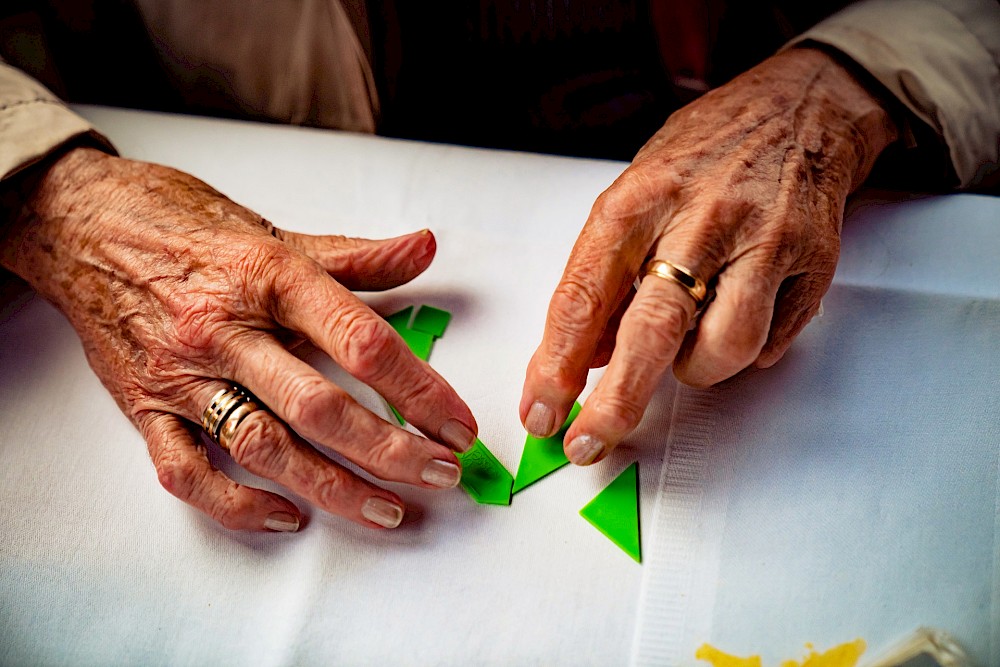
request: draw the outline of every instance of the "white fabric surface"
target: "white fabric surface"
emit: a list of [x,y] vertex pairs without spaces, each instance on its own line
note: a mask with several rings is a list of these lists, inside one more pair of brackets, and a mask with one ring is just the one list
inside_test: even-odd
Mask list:
[[963,644],[979,665],[1000,665],[1000,347],[1000,200],[964,194],[883,205],[874,197],[858,202],[845,227],[843,256],[834,285],[824,300],[824,315],[810,323],[784,360],[772,370],[749,373],[709,390],[678,389],[653,528],[646,533],[648,546],[634,660],[639,665],[687,664],[704,641],[737,655],[761,654],[766,665],[803,655],[806,641],[825,649],[860,637],[869,644],[868,657],[922,625],[945,629]]
[[[633,445],[595,469],[565,469],[519,494],[510,508],[478,507],[460,490],[434,493],[399,487],[400,495],[424,508],[423,521],[394,531],[371,531],[318,512],[299,535],[248,535],[225,532],[160,489],[141,438],[90,373],[71,328],[50,306],[33,298],[0,325],[0,365],[3,374],[0,490],[4,539],[0,551],[0,663],[337,665],[612,664],[628,660],[642,568],[577,515],[578,510],[637,456]],[[618,163],[561,159],[402,142],[342,133],[83,108],[84,115],[112,136],[122,154],[184,168],[283,227],[300,231],[386,237],[430,226],[437,235],[439,254],[428,272],[406,288],[365,298],[383,314],[409,304],[429,303],[452,311],[453,320],[430,361],[455,387],[477,415],[482,438],[513,472],[525,438],[516,413],[524,370],[541,333],[546,306],[578,229],[598,193],[622,170]],[[642,472],[655,470],[662,450],[647,446],[641,457]],[[352,383],[364,402],[384,412],[380,399]],[[217,463],[241,480],[250,480],[221,455]],[[656,472],[642,478],[647,491],[655,486]]]
[[[883,385],[896,406],[849,414],[845,407],[876,391],[858,370],[879,327],[863,326],[873,318],[886,323],[886,334],[911,332],[941,307],[952,316],[906,340],[926,344],[916,351],[898,347],[877,368],[900,373],[913,358],[913,378],[949,387],[948,401],[996,374],[995,333],[976,324],[995,315],[1000,275],[996,200],[961,195],[865,209],[846,227],[840,286],[828,297],[827,316],[809,328],[788,363],[718,389],[719,433],[734,443],[715,473],[694,478],[706,502],[694,514],[690,542],[678,542],[655,521],[669,510],[669,494],[657,496],[666,441],[673,418],[672,446],[678,442],[691,393],[679,391],[665,379],[639,431],[606,463],[589,469],[566,469],[516,495],[511,508],[477,507],[461,492],[397,491],[424,510],[423,520],[395,531],[372,532],[318,512],[298,535],[248,535],[225,532],[160,489],[140,438],[91,374],[71,328],[50,306],[28,295],[8,305],[0,324],[0,461],[0,664],[257,664],[614,665],[647,658],[650,635],[675,640],[647,662],[692,664],[691,641],[711,640],[738,652],[744,645],[786,658],[806,641],[848,640],[837,623],[801,613],[804,603],[833,601],[840,580],[817,576],[801,591],[805,566],[871,552],[884,559],[879,567],[851,570],[862,586],[843,602],[859,622],[854,633],[872,641],[896,631],[880,613],[894,583],[868,577],[889,571],[889,534],[900,533],[900,566],[904,574],[937,564],[949,538],[965,559],[940,588],[960,592],[938,610],[946,615],[962,600],[964,574],[991,572],[968,629],[997,627],[997,599],[996,527],[981,524],[996,513],[996,385],[982,387],[964,414],[993,420],[961,425],[950,442],[961,456],[938,467],[899,452],[905,410],[928,406],[930,397]],[[430,270],[408,287],[364,298],[383,314],[410,304],[428,303],[452,310],[455,318],[430,359],[477,414],[482,438],[515,471],[524,437],[515,413],[525,365],[540,336],[546,304],[580,225],[596,195],[622,170],[622,164],[410,143],[339,133],[84,107],[79,109],[128,155],[188,170],[281,226],[300,231],[382,237],[430,226],[438,236],[438,256]],[[580,508],[636,457],[641,463],[645,565],[635,564],[576,514]],[[882,467],[894,463],[939,490],[897,498],[850,515],[846,498],[821,512],[823,520],[800,520],[837,489],[822,477],[832,468],[858,488]],[[888,444],[855,461],[860,438],[826,456],[817,444],[797,459],[797,441],[766,417],[769,410],[812,435],[841,415],[857,428],[891,411],[892,423],[874,422]],[[866,520],[873,540],[866,551],[791,551],[793,537],[826,527],[851,527]],[[700,560],[679,563],[690,584],[677,608],[690,622],[664,629],[649,594],[685,550]],[[851,397],[831,377],[823,406],[792,404],[817,371],[838,372],[844,352]],[[984,362],[970,362],[964,344],[947,348],[962,361],[954,368],[927,346],[937,331],[961,333]],[[310,358],[375,410],[384,411],[382,401],[319,357]],[[928,265],[926,255],[958,229],[960,264]],[[824,491],[784,515],[771,515],[804,478]],[[740,528],[762,517],[781,526],[768,542]],[[771,549],[766,577],[741,555]],[[984,664],[997,655],[995,634],[975,647]],[[968,446],[977,439],[994,442],[992,469],[983,464],[990,452]],[[240,481],[252,480],[220,455],[216,462]],[[952,483],[961,473],[977,491],[958,495]],[[945,511],[961,500],[971,511],[961,522]],[[948,293],[930,298],[908,290],[944,285]],[[938,436],[947,426],[929,418],[919,423]],[[820,344],[830,335],[844,343],[833,350]],[[746,424],[738,438],[723,425]],[[906,497],[925,504],[907,512]],[[771,456],[783,462],[766,476]],[[898,293],[892,313],[882,306]],[[935,532],[943,517],[955,523]]]

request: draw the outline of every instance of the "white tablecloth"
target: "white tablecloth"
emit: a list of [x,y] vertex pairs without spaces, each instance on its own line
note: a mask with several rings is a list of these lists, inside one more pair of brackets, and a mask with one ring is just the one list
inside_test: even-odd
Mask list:
[[[863,637],[875,648],[922,622],[948,628],[967,644],[982,664],[1000,664],[1000,573],[998,499],[997,303],[1000,298],[1000,206],[995,199],[965,195],[859,206],[845,227],[844,258],[823,318],[809,327],[787,361],[768,372],[750,374],[708,392],[691,392],[664,380],[639,430],[606,463],[587,469],[568,468],[516,495],[510,508],[476,506],[462,493],[396,489],[424,512],[423,520],[394,531],[370,531],[316,511],[296,536],[228,533],[161,490],[140,438],[91,374],[71,328],[50,306],[28,294],[6,303],[0,329],[0,459],[0,662],[7,664],[623,664],[692,664],[695,643],[707,640],[734,652],[761,652],[772,661],[798,655],[805,641],[825,645]],[[513,472],[525,437],[516,416],[524,368],[540,336],[547,302],[573,241],[595,197],[624,167],[620,164],[395,141],[340,133],[84,107],[80,111],[106,132],[126,155],[188,170],[283,227],[299,231],[385,237],[430,226],[440,247],[432,268],[408,287],[364,298],[381,313],[422,302],[449,309],[455,316],[430,361],[473,407],[483,439]],[[578,510],[629,463],[639,459],[645,564],[637,565],[577,515]],[[320,357],[310,359],[375,410],[385,411],[381,400]],[[215,462],[240,481],[254,481],[220,454]],[[877,483],[886,475],[905,475],[913,485],[894,483]]]

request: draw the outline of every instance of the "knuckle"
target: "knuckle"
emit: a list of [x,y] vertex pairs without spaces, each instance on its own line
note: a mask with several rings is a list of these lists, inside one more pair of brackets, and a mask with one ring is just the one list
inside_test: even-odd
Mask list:
[[764,256],[763,267],[772,272],[785,272],[797,263],[806,254],[807,235],[800,229],[790,226],[777,231],[773,237],[762,242],[760,247]]
[[637,205],[636,198],[627,184],[633,181],[634,177],[627,179],[624,173],[615,184],[603,192],[596,200],[592,210],[592,217],[608,220],[621,220],[631,218],[635,213]]
[[338,469],[329,469],[324,473],[322,477],[316,480],[313,487],[316,498],[320,504],[328,508],[339,506],[342,502],[341,496],[345,494],[347,490],[346,472]]
[[651,179],[649,170],[638,167],[634,167],[627,170],[620,175],[613,185],[600,194],[594,204],[592,212],[593,216],[607,220],[628,220],[647,209],[653,201],[659,200],[661,194],[655,191],[655,185],[660,179]]
[[602,396],[595,402],[594,411],[600,418],[605,428],[620,438],[634,430],[642,419],[645,409],[644,405],[629,397],[622,395]]
[[615,183],[601,194],[596,201],[592,213],[600,218],[621,221],[630,220],[654,208],[675,200],[689,178],[689,174],[682,173],[670,158],[651,158],[637,161],[619,176]]
[[[672,354],[684,336],[690,319],[689,313],[679,301],[663,299],[656,301],[648,299],[635,299],[623,317],[623,328],[641,332],[641,335],[633,337],[633,343],[647,353],[653,353],[654,358],[658,360]],[[688,299],[686,295],[680,294],[678,298]]]
[[532,362],[532,374],[540,384],[562,396],[573,397],[578,396],[583,390],[586,384],[586,364],[582,373],[575,372],[563,362],[569,353],[558,351],[553,356],[544,358],[536,357],[537,361]]
[[273,237],[261,237],[255,236],[243,243],[236,262],[236,276],[244,288],[253,288],[264,285],[270,285],[275,276],[285,275],[290,264],[294,263],[299,258],[284,243]]
[[160,485],[171,494],[182,499],[186,499],[192,496],[197,484],[198,471],[194,463],[184,458],[176,451],[171,450],[162,453],[154,460],[154,465]]
[[163,429],[168,428],[163,422],[160,412],[163,408],[163,404],[149,387],[149,376],[141,378],[130,375],[119,379],[114,397],[120,408],[140,430],[147,442],[150,452],[154,451],[152,438],[163,439]]
[[602,325],[607,312],[607,303],[599,286],[584,274],[573,273],[566,276],[557,287],[553,301],[553,307],[550,312],[550,323],[558,332],[570,335],[579,335]]
[[339,314],[332,329],[335,333],[335,347],[339,354],[338,361],[343,368],[354,377],[370,382],[376,382],[384,376],[388,370],[386,362],[393,359],[395,355],[395,335],[390,326],[379,318],[361,309],[357,308]]
[[294,250],[282,247],[283,259],[273,261],[267,270],[275,272],[261,279],[268,282],[248,285],[248,290],[263,300],[263,306],[280,321],[297,322],[304,314],[299,310],[304,308],[315,313],[325,313],[321,322],[329,325],[331,318],[329,304],[324,282],[331,279],[316,261]]
[[288,433],[274,419],[263,417],[261,411],[250,415],[240,426],[230,446],[230,453],[235,461],[251,472],[265,478],[276,479],[284,474],[288,460],[288,451],[290,440]]
[[315,431],[323,423],[337,417],[342,410],[344,402],[337,389],[322,376],[296,376],[291,387],[284,392],[287,401],[286,414],[288,422],[295,427],[308,431]]
[[253,244],[248,246],[241,257],[234,290],[244,308],[253,307],[273,315],[279,319],[294,319],[295,313],[289,310],[291,304],[311,303],[319,311],[325,306],[317,296],[316,281],[327,278],[324,270],[313,260],[278,239],[271,237],[264,237]]
[[287,232],[277,227],[269,220],[261,216],[257,216],[260,224],[264,231],[280,241],[286,242],[287,238]]
[[440,390],[440,386],[434,377],[428,373],[420,373],[411,380],[408,380],[401,392],[394,400],[398,402],[398,407],[412,408],[422,405],[446,405],[446,399]]
[[245,503],[240,503],[239,485],[234,482],[230,482],[225,492],[216,496],[208,509],[209,515],[227,530],[237,530],[243,528],[244,523],[242,519],[244,512],[247,508]]
[[365,467],[371,473],[382,479],[398,478],[400,470],[404,467],[411,452],[408,439],[404,432],[396,429],[385,438],[371,446],[367,453]]
[[[176,339],[185,351],[200,354],[214,350],[218,344],[218,335],[226,320],[226,314],[220,303],[215,297],[204,294],[194,295],[176,308],[173,320]],[[158,361],[167,361],[173,358],[172,350],[158,345],[153,351],[159,351],[156,355]]]

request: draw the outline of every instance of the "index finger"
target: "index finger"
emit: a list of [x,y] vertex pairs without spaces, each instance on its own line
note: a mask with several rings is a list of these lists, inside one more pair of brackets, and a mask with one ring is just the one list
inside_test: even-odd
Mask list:
[[[606,371],[565,436],[567,457],[576,464],[585,465],[599,460],[637,426],[661,378],[677,356],[698,306],[698,298],[676,280],[666,279],[659,274],[649,274],[644,277],[636,294],[622,318],[614,351]],[[703,281],[719,274],[725,252],[706,252],[704,248],[712,246],[712,227],[727,212],[714,210],[679,211],[671,220],[672,227],[656,243],[654,257],[668,260],[675,268],[686,267],[682,272]]]
[[575,464],[586,465],[599,460],[638,425],[660,378],[670,366],[682,343],[695,310],[694,301],[676,285],[654,277],[647,277],[642,282],[636,295],[622,319],[616,346],[606,371],[566,435],[565,455]]
[[275,281],[276,305],[274,316],[280,324],[305,335],[349,373],[377,391],[394,405],[410,423],[429,436],[459,451],[467,451],[474,442],[477,426],[471,411],[449,384],[428,365],[414,356],[392,327],[345,288],[326,275],[321,266],[287,267]]
[[[572,251],[566,267],[549,305],[542,341],[529,363],[520,406],[520,415],[525,428],[536,437],[551,436],[563,422],[586,383],[587,376],[603,333],[618,306],[629,293],[637,273],[651,244],[652,230],[646,220],[638,220],[630,214],[621,215],[622,206],[608,204],[610,189],[596,203]],[[648,217],[649,211],[644,211],[641,217]]]

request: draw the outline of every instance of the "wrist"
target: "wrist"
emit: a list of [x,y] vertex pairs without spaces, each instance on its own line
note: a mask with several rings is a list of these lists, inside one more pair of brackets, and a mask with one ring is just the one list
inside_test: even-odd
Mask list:
[[87,146],[69,145],[5,181],[2,194],[5,216],[0,232],[0,265],[17,274],[37,288],[38,273],[37,250],[52,254],[59,237],[70,233],[76,221],[82,218],[80,203],[90,197],[88,183],[95,181],[94,165],[98,160],[115,159],[106,153]]
[[810,90],[813,100],[831,110],[826,121],[832,126],[840,128],[847,141],[842,148],[854,152],[853,169],[850,178],[850,191],[857,189],[866,179],[879,155],[900,137],[899,125],[894,117],[895,100],[877,81],[861,68],[838,52],[820,45],[808,44],[785,51],[779,57],[793,58],[811,71],[810,80],[814,82]]

